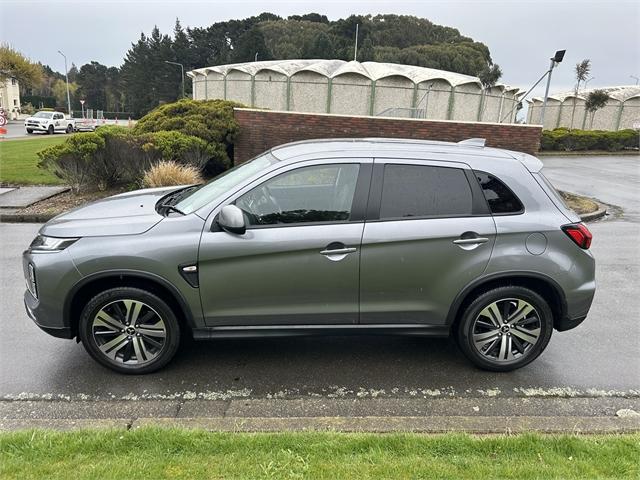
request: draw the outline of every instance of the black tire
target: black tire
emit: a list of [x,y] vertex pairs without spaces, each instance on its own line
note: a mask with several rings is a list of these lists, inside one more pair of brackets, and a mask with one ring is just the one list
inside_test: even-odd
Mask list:
[[[180,344],[180,326],[175,314],[169,305],[153,293],[141,289],[129,287],[117,287],[105,291],[92,298],[86,305],[81,314],[79,322],[79,335],[85,349],[97,362],[117,372],[128,374],[146,374],[156,371],[166,365],[174,356]],[[143,353],[148,353],[146,349],[155,349],[154,357],[150,359],[134,360],[138,351],[133,352],[134,342],[141,342],[139,333],[124,331],[128,328],[126,320],[122,320],[123,330],[111,332],[99,331],[102,327],[95,325],[96,316],[104,309],[122,309],[125,301],[132,301],[143,305],[139,311],[142,319],[142,312],[150,314],[155,321],[154,313],[162,322],[162,327],[165,335],[162,341],[152,337],[157,342],[163,342],[161,347],[157,347],[153,344],[145,344]],[[117,342],[118,349],[114,348],[110,352],[117,350],[115,357],[111,358],[101,350],[98,341],[104,347],[108,340],[128,336],[127,340],[122,339]],[[110,310],[113,318],[117,318],[114,311]],[[99,335],[93,332],[106,333],[109,335]],[[142,335],[147,341],[151,341],[148,337]],[[128,353],[128,360],[124,357]]]
[[[547,302],[537,293],[527,288],[515,286],[506,286],[496,288],[481,294],[466,308],[461,318],[456,332],[458,344],[467,358],[481,369],[501,372],[514,370],[523,367],[534,360],[542,353],[549,343],[553,329],[553,314]],[[527,318],[517,322],[516,326],[504,325],[504,317],[509,318],[509,310],[515,320],[519,301],[526,302],[534,309]],[[485,310],[494,303],[508,310],[496,322],[501,325],[496,330],[494,325],[483,327],[487,324]],[[485,341],[487,350],[483,353],[480,352],[474,341],[474,335],[486,335]],[[527,332],[539,332],[535,343],[522,342],[522,335],[527,336]],[[491,336],[491,331],[497,331],[499,337]],[[527,328],[532,330],[525,330],[524,322],[528,323]],[[500,359],[504,350],[506,358]],[[505,350],[500,349],[504,340]],[[504,334],[506,339],[501,339]],[[494,345],[494,340],[499,343]]]
[[73,126],[70,124],[69,123],[66,129],[66,133],[69,134],[73,133]]
[[47,130],[47,134],[52,135],[54,134],[54,127],[53,125],[49,125],[48,129]]
[[26,129],[27,134],[31,134],[33,133],[33,129]]

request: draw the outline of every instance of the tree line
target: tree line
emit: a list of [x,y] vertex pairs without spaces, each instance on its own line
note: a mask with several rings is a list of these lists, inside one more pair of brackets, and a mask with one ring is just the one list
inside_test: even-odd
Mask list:
[[[175,100],[181,96],[181,72],[178,66],[164,63],[170,61],[184,64],[185,71],[206,66],[262,60],[289,59],[332,59],[353,60],[356,24],[359,32],[357,60],[398,63],[421,66],[477,76],[486,86],[495,84],[501,75],[500,69],[492,60],[487,46],[461,34],[457,29],[432,23],[427,19],[403,15],[353,15],[347,18],[330,21],[326,16],[315,13],[281,17],[268,12],[252,17],[215,23],[207,27],[184,28],[177,19],[171,35],[162,33],[155,26],[149,35],[143,33],[127,52],[121,67],[109,67],[93,61],[78,68],[72,64],[69,78],[73,109],[80,109],[79,99],[84,99],[90,108],[112,111],[125,111],[139,117],[161,104]],[[46,97],[58,107],[66,107],[66,88],[63,75],[43,65],[43,80],[29,89],[24,97],[36,101]],[[186,79],[186,94],[191,94],[191,83]]]

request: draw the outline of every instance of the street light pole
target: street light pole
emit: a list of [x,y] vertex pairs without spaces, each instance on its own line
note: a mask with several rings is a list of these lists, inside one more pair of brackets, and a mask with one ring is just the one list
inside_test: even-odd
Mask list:
[[182,80],[182,98],[185,98],[185,85],[184,72],[184,68],[183,64],[175,62],[165,60],[164,63],[180,66],[181,70]]
[[65,64],[65,68],[66,90],[67,96],[68,112],[70,118],[72,115],[70,101],[69,85],[68,76],[67,63],[67,59],[65,55],[59,50],[58,49],[58,53],[63,56]]
[[553,69],[562,61],[565,54],[566,50],[561,50],[556,52],[554,56],[549,60],[551,61],[549,70],[548,71],[548,76],[542,108],[540,114],[539,124],[543,126],[545,112],[547,103],[552,73]]

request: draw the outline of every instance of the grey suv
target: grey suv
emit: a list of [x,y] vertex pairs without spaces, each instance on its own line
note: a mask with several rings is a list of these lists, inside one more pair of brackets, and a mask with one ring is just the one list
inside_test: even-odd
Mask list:
[[105,366],[123,373],[148,373],[166,365],[177,351],[181,336],[190,335],[197,339],[246,336],[369,333],[454,336],[465,355],[480,368],[503,372],[527,365],[544,351],[554,330],[565,331],[584,321],[595,293],[594,259],[589,250],[591,235],[575,213],[567,208],[540,171],[543,164],[530,155],[484,147],[481,138],[455,143],[381,139],[303,141],[278,147],[232,169],[204,185],[143,190],[116,195],[59,216],[44,225],[22,258],[27,287],[24,298],[27,314],[45,331],[60,338],[78,338],[92,357]]

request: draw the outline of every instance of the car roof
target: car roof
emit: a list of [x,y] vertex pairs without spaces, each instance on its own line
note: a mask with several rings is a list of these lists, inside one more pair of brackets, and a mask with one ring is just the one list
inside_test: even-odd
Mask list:
[[534,156],[525,153],[488,147],[484,147],[484,139],[469,139],[458,143],[440,141],[392,138],[343,138],[339,139],[319,139],[299,141],[274,147],[269,151],[276,159],[282,162],[292,163],[304,159],[350,157],[360,157],[364,156],[382,158],[412,158],[428,155],[440,161],[463,162],[475,169],[491,169],[512,166],[521,163],[531,172],[538,172],[542,167],[542,162]]

